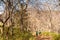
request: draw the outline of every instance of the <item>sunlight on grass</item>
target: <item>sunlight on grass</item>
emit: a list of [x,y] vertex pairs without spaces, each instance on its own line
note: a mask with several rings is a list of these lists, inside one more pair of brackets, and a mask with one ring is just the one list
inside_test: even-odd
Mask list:
[[0,26],[4,25],[2,24],[4,23],[0,22]]
[[[14,28],[13,32],[14,30],[13,34],[14,32],[13,39],[14,40],[36,40],[36,36],[33,36],[31,33],[27,32],[24,33],[20,31],[20,28]],[[45,35],[46,37],[51,36],[52,38],[52,40],[60,40],[60,34],[58,34],[51,32],[41,32],[41,34],[38,34],[41,36],[42,34],[44,38]],[[0,40],[3,40],[3,36],[0,36]]]
[[60,34],[55,33],[51,32],[43,32],[40,34],[47,36],[47,37],[50,36],[52,37],[52,40],[60,40]]

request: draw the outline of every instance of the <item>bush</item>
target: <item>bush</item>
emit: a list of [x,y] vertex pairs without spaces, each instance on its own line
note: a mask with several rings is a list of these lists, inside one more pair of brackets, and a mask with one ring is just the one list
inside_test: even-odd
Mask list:
[[56,35],[54,40],[60,40],[60,35],[59,33],[57,36]]
[[22,32],[21,33],[20,28],[14,28],[13,34],[14,34],[13,38],[14,36],[14,40],[28,40],[32,37],[33,37],[31,33],[29,32]]

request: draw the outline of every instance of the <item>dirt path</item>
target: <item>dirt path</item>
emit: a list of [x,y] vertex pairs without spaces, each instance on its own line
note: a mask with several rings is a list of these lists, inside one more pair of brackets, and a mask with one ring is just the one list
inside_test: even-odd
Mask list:
[[50,36],[46,36],[42,35],[44,36],[36,36],[36,40],[52,40],[52,37]]

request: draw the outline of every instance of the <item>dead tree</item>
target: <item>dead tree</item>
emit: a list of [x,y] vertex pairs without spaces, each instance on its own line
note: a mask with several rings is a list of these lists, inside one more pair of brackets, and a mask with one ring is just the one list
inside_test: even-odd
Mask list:
[[[4,36],[3,39],[5,39],[8,40],[10,38],[8,36],[9,35],[9,29],[12,28],[12,13],[13,13],[13,10],[14,8],[13,8],[13,0],[12,0],[12,3],[11,0],[6,0],[4,1],[4,0],[1,0],[2,2],[4,2],[5,5],[5,11],[6,13],[5,13],[6,15],[5,16],[6,18],[3,19],[1,22],[3,23],[3,26],[2,26],[3,27],[3,35]],[[7,30],[5,29],[5,25],[8,24],[9,22],[8,20],[10,20],[11,23],[11,27],[7,27],[7,29],[8,31],[7,32],[5,32]],[[9,25],[10,26],[10,24]],[[4,20],[4,21],[3,20]],[[7,21],[8,21],[8,22]],[[12,31],[13,32],[13,31]],[[11,35],[12,35],[12,34]]]

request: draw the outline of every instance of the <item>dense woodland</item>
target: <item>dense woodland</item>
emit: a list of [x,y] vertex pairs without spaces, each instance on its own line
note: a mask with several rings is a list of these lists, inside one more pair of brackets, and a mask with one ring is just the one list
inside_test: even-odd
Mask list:
[[59,11],[60,7],[59,8],[60,4],[60,2],[59,4],[60,0],[52,0],[54,1],[50,0],[45,0],[47,1],[43,0],[0,0],[0,5],[2,5],[3,11],[1,15],[0,13],[0,40],[60,40],[60,9]]

